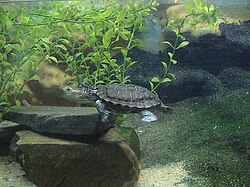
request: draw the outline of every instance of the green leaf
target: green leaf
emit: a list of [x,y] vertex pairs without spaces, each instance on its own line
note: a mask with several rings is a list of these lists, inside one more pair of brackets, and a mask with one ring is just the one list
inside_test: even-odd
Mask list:
[[8,54],[13,48],[14,47],[10,44],[8,44],[3,47],[6,49],[5,53]]
[[212,3],[209,7],[209,10],[210,12],[215,10],[215,8],[213,4]]
[[103,68],[104,68],[106,72],[109,72],[109,66],[106,64],[103,63],[101,64]]
[[32,76],[29,80],[35,80],[40,81],[40,77],[37,75]]
[[153,82],[157,82],[156,83],[160,82],[160,79],[158,77],[154,77],[150,80]]
[[110,6],[110,8],[109,6],[103,14],[104,17],[109,17],[112,13],[114,11],[112,6]]
[[6,45],[6,40],[5,36],[1,35],[0,36],[0,50],[3,46],[4,48],[5,43]]
[[154,84],[150,81],[149,80],[150,86],[151,91],[154,90]]
[[8,68],[12,66],[11,63],[10,63],[6,61],[2,61],[2,64],[4,68]]
[[56,57],[52,56],[50,56],[49,59],[57,63],[58,62]]
[[13,47],[11,48],[18,50],[16,51],[21,51],[21,45],[19,44],[9,44]]
[[124,58],[128,56],[127,55],[128,51],[125,49],[121,49],[121,51],[123,55]]
[[15,99],[15,105],[19,107],[21,106],[21,102],[19,100]]
[[65,44],[70,44],[70,41],[64,38],[60,38],[59,41],[61,41]]
[[143,17],[142,19],[142,17],[138,17],[135,21],[134,26],[137,30],[142,24]]
[[124,7],[120,12],[118,16],[117,17],[116,21],[114,22],[119,22],[125,18],[126,12],[126,8]]
[[131,62],[127,65],[126,70],[127,72],[129,68],[130,68],[138,62],[136,61],[132,61],[134,62]]
[[165,41],[161,43],[166,44],[168,44],[173,50],[174,48],[174,47],[169,41]]
[[2,101],[1,103],[0,101],[0,106],[6,106],[10,104],[7,102]]
[[168,53],[168,54],[170,58],[170,61],[173,57],[173,53],[169,52]]
[[101,21],[102,18],[102,14],[98,13],[100,12],[92,11],[94,12],[90,12],[88,15],[95,21]]
[[127,35],[122,32],[119,33],[119,34],[123,40],[127,41],[128,39],[128,37],[126,36]]
[[206,6],[204,6],[203,9],[207,14],[209,11],[208,7]]
[[140,27],[139,25],[139,31],[143,33],[147,32],[146,31],[145,27],[141,25]]
[[183,43],[182,41],[176,49],[179,49],[184,47],[190,44],[189,43],[188,41],[183,41]]
[[165,72],[168,71],[168,66],[166,62],[162,61],[161,62],[164,68]]
[[113,29],[108,30],[104,35],[103,38],[103,44],[105,48],[109,48],[108,47],[110,44],[113,33]]
[[172,80],[169,78],[164,78],[161,83],[171,82]]
[[192,5],[191,5],[190,1],[186,1],[185,3],[185,7],[187,11],[187,12],[191,14],[193,9]]
[[177,64],[177,60],[171,59],[171,61],[173,64]]
[[202,10],[202,2],[199,0],[193,0],[196,8],[199,10]]
[[54,46],[62,49],[66,51],[67,51],[67,48],[63,45],[56,45]]
[[124,48],[125,47],[121,47],[117,46],[117,47],[112,48],[112,50],[119,50]]

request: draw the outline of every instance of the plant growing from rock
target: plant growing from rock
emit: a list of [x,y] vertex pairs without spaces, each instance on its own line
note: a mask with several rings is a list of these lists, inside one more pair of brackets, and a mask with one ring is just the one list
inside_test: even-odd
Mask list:
[[157,95],[156,90],[161,84],[165,83],[169,83],[175,78],[174,74],[170,73],[170,67],[173,65],[177,64],[177,60],[175,59],[174,58],[176,52],[180,49],[189,45],[189,41],[188,41],[182,36],[181,32],[184,25],[186,25],[193,28],[199,24],[202,23],[208,24],[209,26],[214,28],[218,26],[219,22],[218,21],[218,11],[212,3],[209,7],[206,5],[206,1],[197,0],[193,0],[191,1],[187,0],[185,4],[186,9],[187,13],[184,17],[175,19],[175,20],[170,21],[170,24],[168,25],[175,34],[175,41],[171,43],[171,42],[167,41],[161,42],[168,45],[171,49],[168,53],[169,59],[167,63],[167,61],[163,61],[161,62],[163,67],[163,73],[162,77],[154,77],[149,81],[151,89],[151,91],[155,93]]

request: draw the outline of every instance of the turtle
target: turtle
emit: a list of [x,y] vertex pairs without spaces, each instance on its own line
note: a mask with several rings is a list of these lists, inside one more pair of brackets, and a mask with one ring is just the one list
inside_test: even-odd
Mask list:
[[65,94],[72,97],[76,99],[80,99],[91,100],[95,101],[97,109],[100,115],[102,123],[108,122],[108,117],[111,112],[117,112],[115,113],[124,112],[122,113],[131,112],[141,112],[141,121],[149,122],[156,121],[157,119],[156,115],[151,111],[153,108],[158,107],[165,109],[171,109],[171,107],[164,105],[160,98],[144,87],[132,84],[127,84],[117,83],[100,85],[97,87],[95,87],[90,84],[86,82],[82,82],[78,87],[67,86],[63,89]]

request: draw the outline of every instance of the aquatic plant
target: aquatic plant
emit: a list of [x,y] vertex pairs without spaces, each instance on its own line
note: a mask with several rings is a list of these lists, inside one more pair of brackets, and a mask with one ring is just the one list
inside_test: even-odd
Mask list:
[[163,61],[161,62],[163,67],[163,73],[162,77],[154,77],[149,81],[151,89],[151,91],[155,93],[157,95],[156,90],[161,84],[170,82],[175,78],[174,74],[170,73],[171,65],[173,65],[177,64],[177,61],[174,57],[176,52],[180,49],[189,45],[189,41],[187,41],[181,32],[184,25],[186,25],[191,28],[193,28],[199,24],[201,23],[209,25],[211,27],[215,28],[219,25],[218,18],[218,11],[212,3],[209,7],[206,5],[206,1],[196,0],[189,1],[189,0],[185,2],[185,5],[187,13],[184,17],[179,18],[170,21],[168,26],[175,34],[175,41],[171,43],[172,42],[168,41],[161,42],[168,45],[171,49],[168,53],[169,58],[168,61]]
[[[126,73],[136,62],[131,60],[128,56],[128,51],[137,46],[144,45],[139,39],[135,39],[134,34],[138,31],[143,32],[147,22],[144,16],[148,15],[150,11],[155,9],[156,1],[134,3],[130,0],[125,3],[120,3],[114,0],[101,5],[96,5],[92,2],[88,7],[82,1],[64,2],[56,2],[44,3],[40,2],[37,6],[32,7],[32,5],[19,7],[12,4],[0,8],[0,107],[2,111],[6,112],[11,105],[21,105],[18,97],[25,91],[31,92],[25,84],[32,80],[40,80],[37,71],[41,62],[67,63],[66,71],[74,76],[74,81],[86,81],[94,85],[104,83],[123,82],[121,83],[129,82],[129,77]],[[123,63],[118,63],[114,56],[113,52],[122,54],[123,58]]]
[[15,105],[20,106],[21,104],[18,98],[24,91],[30,92],[30,90],[25,86],[27,82],[34,80],[39,80],[39,76],[37,74],[37,70],[39,66],[40,62],[44,61],[50,58],[49,46],[47,43],[46,36],[48,36],[49,32],[45,34],[40,32],[40,28],[30,27],[23,27],[22,24],[26,22],[30,19],[27,15],[24,9],[15,6],[14,8],[9,7],[5,10],[2,6],[0,9],[0,112],[4,113],[8,110],[10,106]]
[[[59,64],[63,62],[67,64],[66,72],[74,76],[72,82],[88,82],[95,86],[99,84],[116,82],[125,83],[130,81],[130,77],[126,72],[137,62],[130,59],[128,53],[132,48],[143,45],[142,41],[134,37],[136,32],[144,32],[147,21],[144,17],[149,15],[150,11],[155,9],[157,5],[156,1],[134,3],[132,0],[121,3],[121,2],[114,0],[100,5],[93,3],[87,6],[80,1],[69,2],[66,6],[64,2],[55,2],[43,4],[39,3],[39,8],[33,9],[30,13],[35,21],[32,26],[49,27],[54,33],[50,39],[50,43],[56,43],[51,50],[53,54],[53,61]],[[116,54],[122,54],[123,62],[119,63],[115,57]]]

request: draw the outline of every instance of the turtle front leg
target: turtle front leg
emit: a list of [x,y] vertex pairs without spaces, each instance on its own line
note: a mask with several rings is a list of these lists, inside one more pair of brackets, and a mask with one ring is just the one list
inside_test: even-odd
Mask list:
[[153,113],[148,110],[142,110],[141,113],[141,120],[147,122],[152,122],[157,120],[157,118]]
[[103,104],[101,100],[97,100],[96,102],[96,106],[99,113],[101,117],[101,120],[103,123],[108,122],[108,117],[110,113],[109,111],[105,110],[105,104]]

